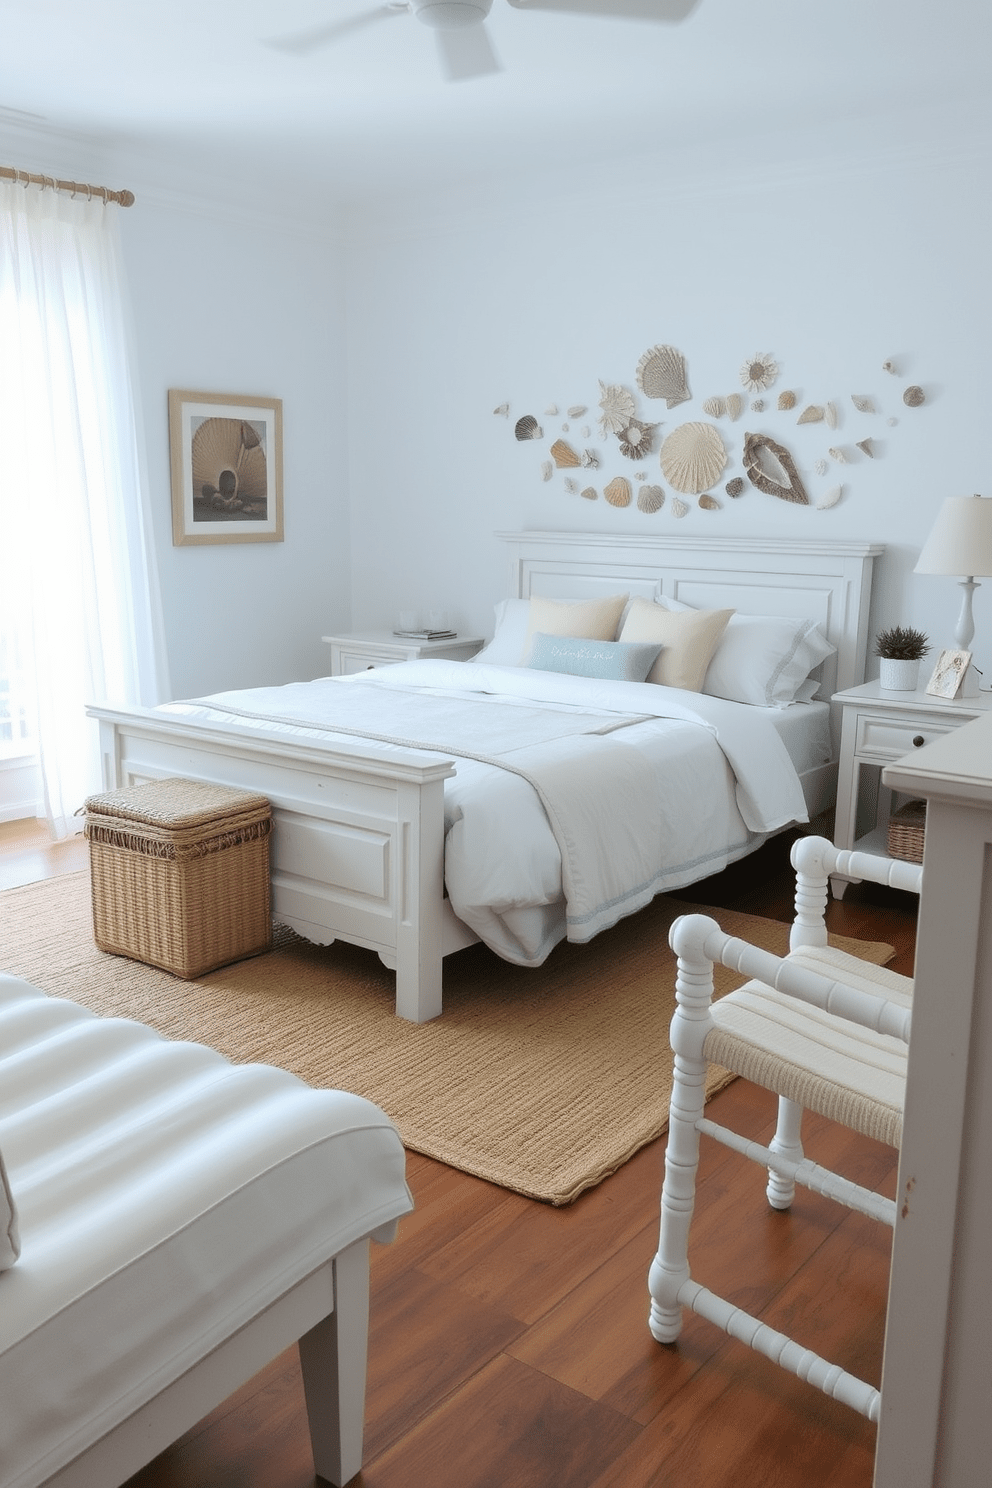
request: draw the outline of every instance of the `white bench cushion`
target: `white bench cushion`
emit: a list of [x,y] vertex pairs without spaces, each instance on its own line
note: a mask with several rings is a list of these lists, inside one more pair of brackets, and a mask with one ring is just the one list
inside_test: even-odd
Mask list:
[[371,1233],[389,1239],[395,1219],[412,1208],[399,1134],[379,1107],[355,1095],[312,1089],[284,1071],[261,1065],[237,1066],[203,1045],[167,1041],[141,1023],[97,1017],[67,1000],[49,998],[26,983],[0,976],[0,1142],[20,1220],[21,1258],[0,1276],[0,1448],[4,1488],[27,1488],[48,1476],[143,1405],[225,1338],[346,1246]]

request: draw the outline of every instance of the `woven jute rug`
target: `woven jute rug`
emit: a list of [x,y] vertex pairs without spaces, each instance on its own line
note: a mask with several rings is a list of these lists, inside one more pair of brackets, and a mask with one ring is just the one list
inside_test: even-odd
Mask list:
[[[51,995],[65,996],[101,1014],[139,1019],[168,1036],[207,1043],[237,1061],[275,1063],[317,1086],[348,1089],[374,1100],[393,1118],[407,1147],[523,1194],[560,1206],[607,1176],[666,1128],[672,1062],[667,1033],[674,1006],[674,960],[666,939],[673,918],[699,907],[665,896],[586,946],[559,945],[540,969],[512,967],[478,945],[446,960],[443,1016],[425,1025],[413,1025],[394,1016],[394,978],[372,953],[342,944],[317,948],[282,928],[271,951],[190,981],[96,949],[92,936],[88,873],[81,872],[0,893],[0,970],[25,978]],[[712,913],[726,931],[781,954],[787,949],[788,925],[721,909]],[[892,947],[837,937],[835,943],[881,965],[890,957]],[[717,967],[718,989],[724,994],[743,979]],[[710,1073],[710,1093],[732,1077],[714,1067]]]

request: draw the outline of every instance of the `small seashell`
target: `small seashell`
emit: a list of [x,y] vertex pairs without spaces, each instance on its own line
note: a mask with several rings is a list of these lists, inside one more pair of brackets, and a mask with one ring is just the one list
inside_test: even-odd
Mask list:
[[706,399],[703,404],[703,412],[712,417],[717,418],[722,417],[726,410],[726,406],[725,399],[721,396],[715,396]]
[[855,407],[859,412],[871,414],[876,412],[874,402],[871,396],[864,394],[851,394],[851,400]]
[[543,481],[550,481],[554,472],[554,465],[551,460],[547,460],[541,463],[541,473]]
[[546,416],[555,417],[559,411],[557,404],[551,404],[545,411]]
[[808,424],[823,421],[824,417],[824,408],[820,405],[808,405],[801,413],[797,420],[797,424]]
[[891,416],[886,419],[886,424],[891,427],[895,427],[898,423],[898,420],[895,416]]
[[742,396],[736,392],[728,395],[725,400],[726,411],[731,420],[734,421],[738,418],[743,410],[744,400]]
[[658,512],[665,502],[665,493],[663,487],[656,485],[645,485],[639,490],[637,498],[637,508],[643,512],[648,513]]
[[764,411],[765,403],[763,399],[759,398],[753,400],[750,406],[752,411],[759,412]]
[[569,432],[570,426],[568,422],[564,422],[561,426],[561,432],[565,433]]
[[868,457],[873,459],[875,456],[872,439],[869,437],[857,442],[857,447],[863,451]]
[[839,463],[847,463],[846,456],[841,448],[837,447],[831,447],[828,451],[829,455],[836,461]]
[[893,359],[886,359],[882,364],[882,369],[891,374],[896,374],[896,366]]
[[814,463],[814,469],[817,474],[823,476],[829,468],[828,462],[822,458],[818,458]]
[[576,494],[579,490],[579,483],[573,478],[569,477],[564,480],[564,487],[567,494]]
[[784,390],[778,395],[777,406],[780,411],[788,411],[795,407],[797,402],[797,397],[794,391],[790,390]]
[[604,384],[600,379],[601,398],[600,405],[602,412],[599,422],[601,431],[604,438],[610,433],[619,433],[635,415],[635,402],[633,394],[621,386]]
[[613,506],[620,508],[627,507],[631,501],[631,488],[629,482],[624,477],[615,477],[604,489],[604,496],[607,502]]
[[591,429],[589,425],[583,425],[580,430],[581,437],[585,439],[589,438],[591,434]]
[[740,370],[740,381],[747,391],[758,393],[768,388],[775,380],[778,374],[778,367],[770,353],[758,353],[743,364]]
[[618,434],[621,452],[628,458],[633,459],[641,458],[652,450],[654,429],[658,426],[644,423],[636,419],[632,419]]
[[837,428],[838,419],[837,410],[833,402],[827,402],[824,406],[824,417],[829,428]]
[[791,455],[787,449],[766,435],[745,433],[743,460],[750,481],[759,490],[797,504],[809,505],[809,499]]
[[735,477],[729,481],[725,487],[726,494],[732,498],[736,498],[742,495],[745,489],[745,481],[740,477]]
[[903,394],[903,402],[908,406],[913,407],[917,407],[923,404],[925,400],[925,394],[922,388],[917,385],[912,385],[907,387]]
[[687,380],[685,358],[676,348],[668,345],[656,345],[644,353],[638,363],[635,374],[638,385],[646,397],[665,400],[667,407],[671,408],[688,400],[691,396]]
[[713,425],[701,422],[689,422],[676,428],[663,442],[660,454],[661,467],[671,486],[678,491],[691,494],[698,494],[709,489],[719,478],[727,464],[727,454],[720,431]]
[[509,402],[504,402],[496,407],[493,411],[494,415],[499,416],[507,416],[509,411]]
[[646,480],[647,476],[647,471],[641,470],[636,472],[634,477],[638,482]]
[[523,441],[543,438],[543,431],[533,415],[525,415],[518,420],[515,426],[515,436],[518,441]]
[[840,501],[843,490],[843,485],[837,485],[829,490],[821,497],[816,501],[816,509],[821,510],[828,509],[836,505]]
[[590,500],[594,500],[598,499],[598,493],[596,489],[592,487],[587,487],[581,490],[580,495],[585,499]]
[[586,448],[580,457],[580,463],[583,468],[599,468],[599,457],[596,451]]
[[567,414],[570,419],[575,419],[581,417],[586,411],[586,405],[572,405],[567,409]]
[[682,518],[688,513],[690,509],[689,505],[677,497],[673,497],[671,505],[672,514],[677,518]]
[[708,510],[721,510],[721,503],[711,495],[705,493],[699,497],[699,505],[701,509]]
[[563,440],[558,440],[551,446],[550,453],[558,468],[572,468],[580,465],[580,458],[567,442]]

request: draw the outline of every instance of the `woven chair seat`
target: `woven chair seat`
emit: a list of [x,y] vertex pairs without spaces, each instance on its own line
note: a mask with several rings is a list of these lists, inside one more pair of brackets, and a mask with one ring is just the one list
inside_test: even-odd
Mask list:
[[[797,1000],[758,981],[751,981],[712,1005],[712,1019],[717,1026],[705,1038],[704,1056],[750,1081],[880,1142],[900,1147],[908,1047],[900,1040],[882,1035]],[[790,953],[789,961],[907,1007],[912,1006],[912,980],[830,947],[801,949]]]

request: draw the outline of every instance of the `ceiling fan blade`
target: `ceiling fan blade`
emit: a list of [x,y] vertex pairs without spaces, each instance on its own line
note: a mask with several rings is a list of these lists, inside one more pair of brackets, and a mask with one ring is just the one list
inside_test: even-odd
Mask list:
[[646,21],[676,22],[684,20],[696,7],[700,0],[508,0],[509,5],[522,10],[551,11],[611,18],[631,19]]
[[435,33],[441,65],[448,81],[459,81],[501,72],[502,68],[493,48],[486,27],[482,24],[475,24],[452,29],[437,29]]
[[264,44],[277,50],[302,55],[334,43],[356,31],[362,30],[375,23],[406,13],[406,7],[381,5],[342,20],[284,36],[266,39]]

